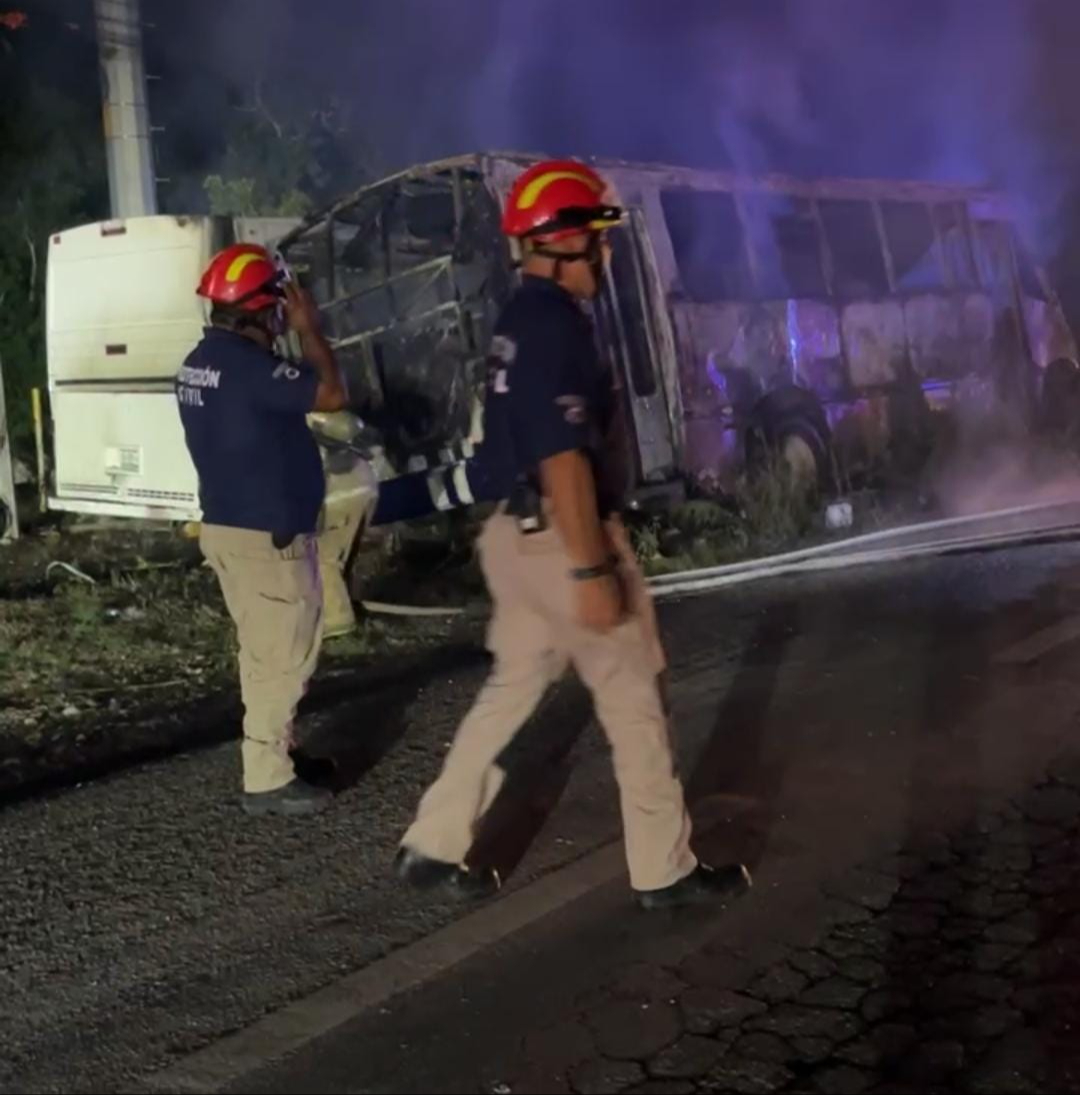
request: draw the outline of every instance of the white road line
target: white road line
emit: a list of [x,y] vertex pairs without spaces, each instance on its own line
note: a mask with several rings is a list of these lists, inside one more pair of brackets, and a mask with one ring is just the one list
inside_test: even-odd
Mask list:
[[923,544],[861,552],[829,551],[810,557],[784,562],[789,556],[768,557],[705,571],[685,571],[650,578],[649,583],[654,600],[697,593],[707,593],[729,586],[766,579],[808,573],[850,569],[859,566],[895,563],[976,549],[1004,549],[1036,545],[1041,543],[1080,539],[1080,525],[1059,529],[953,538]]
[[1014,665],[1029,664],[1056,649],[1080,639],[1080,616],[1074,616],[1037,632],[998,653],[993,660],[996,664],[1010,664]]
[[307,1043],[405,991],[417,987],[624,873],[625,863],[621,841],[605,845],[581,859],[518,890],[308,996],[281,1009],[237,1033],[228,1036],[143,1079],[125,1092],[213,1093],[250,1072],[284,1058]]

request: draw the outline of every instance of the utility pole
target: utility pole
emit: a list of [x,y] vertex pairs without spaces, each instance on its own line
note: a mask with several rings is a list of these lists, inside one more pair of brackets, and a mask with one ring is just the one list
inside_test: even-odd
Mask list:
[[154,215],[157,211],[156,187],[142,46],[139,0],[95,0],[95,8],[102,88],[103,118],[112,216],[117,219]]

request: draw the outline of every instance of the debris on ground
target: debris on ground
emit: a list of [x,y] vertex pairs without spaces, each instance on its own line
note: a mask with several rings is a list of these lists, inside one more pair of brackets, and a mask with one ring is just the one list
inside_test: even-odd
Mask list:
[[[179,536],[132,527],[59,533],[21,541],[0,553],[0,794],[46,779],[73,777],[117,760],[182,748],[234,732],[240,717],[233,628],[212,572],[201,563],[197,547]],[[474,625],[472,617],[395,617],[362,615],[355,633],[326,641],[315,683],[446,642]],[[426,580],[414,567],[409,578],[377,558],[357,568],[364,594],[386,601],[404,595],[426,604],[460,603],[470,588],[460,560],[445,560]]]

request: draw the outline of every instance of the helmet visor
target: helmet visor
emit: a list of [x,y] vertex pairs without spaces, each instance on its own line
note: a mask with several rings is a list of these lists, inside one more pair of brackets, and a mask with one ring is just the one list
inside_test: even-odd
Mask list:
[[562,208],[555,217],[531,230],[527,235],[531,237],[549,236],[553,233],[561,233],[595,231],[603,231],[620,223],[623,218],[623,210],[617,206],[607,205],[579,206]]

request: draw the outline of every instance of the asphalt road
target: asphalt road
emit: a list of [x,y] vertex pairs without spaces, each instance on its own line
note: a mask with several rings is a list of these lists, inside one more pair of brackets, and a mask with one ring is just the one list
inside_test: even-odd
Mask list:
[[[339,756],[345,789],[330,813],[310,824],[247,821],[236,806],[237,758],[233,746],[202,751],[9,808],[0,815],[0,1092],[135,1090],[146,1076],[298,999],[459,921],[462,909],[402,892],[387,872],[396,841],[486,668],[474,651],[462,650],[440,660],[428,676],[385,694],[346,697],[311,727],[310,751]],[[1080,548],[1060,545],[931,560],[746,586],[666,606],[662,616],[672,664],[672,695],[688,786],[718,854],[738,854],[758,864],[769,889],[831,873],[921,815],[1035,772],[1063,743],[1080,707],[1074,619],[1080,606]],[[511,872],[505,903],[592,860],[618,832],[615,793],[602,743],[575,688],[556,693],[516,753],[517,776],[499,810],[504,825],[480,840],[480,852]],[[651,946],[636,923],[596,936],[597,925],[626,905],[622,879],[588,888],[584,897],[524,933],[542,932],[552,989],[594,973],[581,948],[598,961],[597,938],[610,938],[608,965]],[[253,1070],[234,1090],[471,1090],[414,1042],[404,1051],[390,1036],[366,1057],[372,1074],[335,1086],[299,1086],[295,1073]],[[511,1024],[533,1021],[507,1004],[507,987],[481,952],[472,971]],[[666,934],[666,945],[683,948],[701,941],[702,925]],[[437,989],[461,1001],[460,987],[444,980]]]

